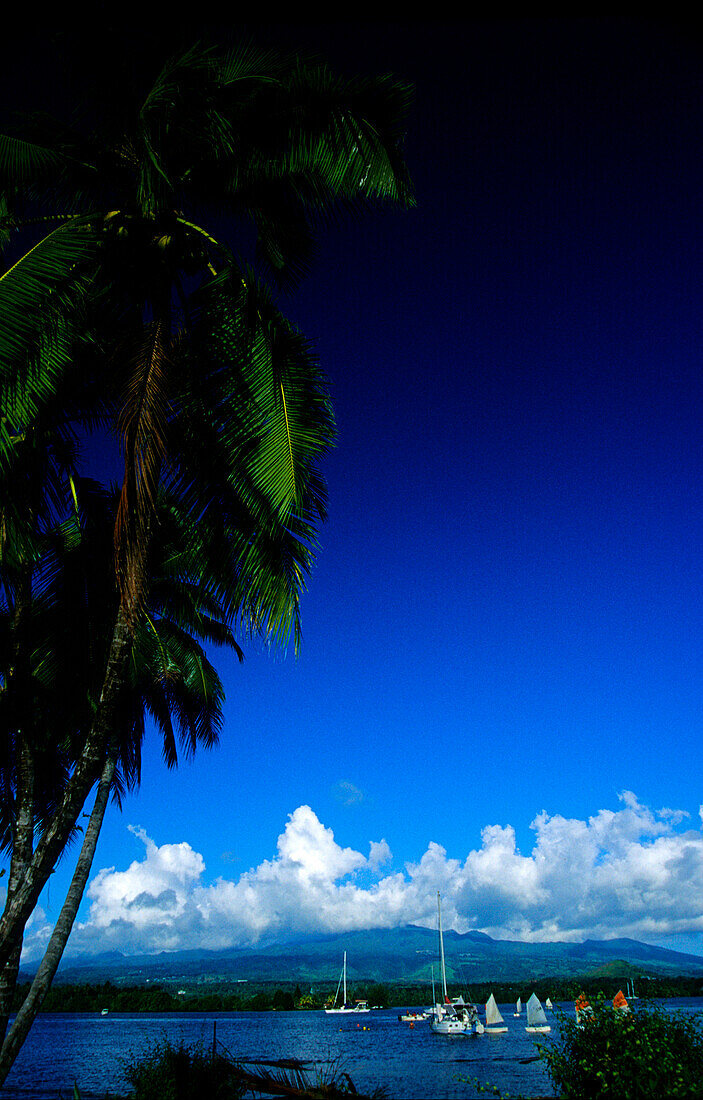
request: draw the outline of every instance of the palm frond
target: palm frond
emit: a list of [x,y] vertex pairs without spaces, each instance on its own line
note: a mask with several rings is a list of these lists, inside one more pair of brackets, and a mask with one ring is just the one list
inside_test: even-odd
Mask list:
[[218,108],[216,90],[218,85],[213,50],[196,45],[183,54],[168,61],[150,89],[139,113],[138,138],[147,155],[140,160],[138,198],[143,215],[154,216],[177,190],[204,155],[217,158],[234,153],[228,119]]
[[[228,184],[231,190],[276,183],[296,191],[296,180],[303,184],[296,192],[303,201],[322,209],[339,200],[386,200],[408,206],[413,204],[413,192],[402,153],[405,122],[411,100],[411,88],[390,74],[375,78],[344,80],[319,61],[296,58],[279,59],[270,77],[251,69],[245,97],[237,87],[238,98],[231,103],[233,129],[237,136],[238,160]],[[226,95],[228,82],[222,79]]]
[[0,190],[6,193],[19,210],[26,210],[35,203],[35,214],[44,215],[49,211],[62,211],[65,215],[93,209],[98,172],[99,146],[77,129],[46,113],[37,111],[15,115],[6,133],[0,135]]
[[291,117],[288,140],[289,152],[281,167],[284,172],[303,173],[318,181],[322,198],[385,199],[405,205],[413,204],[413,192],[401,152],[404,125],[411,99],[411,88],[392,76],[344,81],[323,64],[313,65],[297,63],[292,70],[289,86],[289,92],[303,104],[303,109]]
[[[268,292],[250,271],[224,274],[203,289],[201,318],[207,335],[200,343],[197,329],[193,335],[198,357],[208,356],[214,367],[205,380],[208,408],[227,447],[236,455],[237,479],[248,478],[253,491],[265,499],[269,508],[284,513],[289,506],[303,503],[308,475],[335,438],[333,414],[323,375],[310,345],[274,305]],[[239,409],[235,419],[230,412],[234,403]]]
[[60,225],[40,240],[0,276],[0,401],[5,417],[16,428],[33,421],[56,390],[71,361],[70,351],[88,285],[86,281],[97,258],[98,238],[91,224],[83,219],[73,219]]
[[238,97],[242,95],[241,83],[246,83],[258,85],[262,83],[279,83],[285,62],[277,51],[264,49],[249,41],[240,43],[228,50],[217,58],[218,75],[222,86],[231,92],[235,90]]
[[0,134],[0,189],[13,191],[33,187],[42,182],[52,181],[58,175],[72,165],[72,158],[67,157],[62,151],[48,144],[25,139],[9,134]]
[[275,1061],[261,1059],[251,1062],[232,1060],[233,1068],[241,1083],[253,1097],[288,1097],[303,1100],[347,1100],[351,1095],[361,1100],[383,1100],[386,1094],[383,1089],[377,1088],[370,1094],[362,1094],[358,1092],[348,1072],[342,1069],[337,1060],[326,1066],[310,1068],[309,1064],[293,1059]]

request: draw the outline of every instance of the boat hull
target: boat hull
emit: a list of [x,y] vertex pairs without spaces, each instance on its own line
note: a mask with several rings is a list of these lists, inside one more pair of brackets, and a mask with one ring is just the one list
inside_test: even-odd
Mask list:
[[453,1005],[448,1007],[440,1006],[434,1010],[430,1017],[430,1028],[434,1033],[444,1035],[459,1035],[483,1034],[485,1030],[484,1026],[477,1018],[475,1012],[471,1014],[463,1004],[458,1011]]
[[431,1020],[430,1025],[431,1029],[434,1033],[444,1035],[463,1035],[480,1034],[484,1031],[483,1024],[473,1024],[455,1020]]

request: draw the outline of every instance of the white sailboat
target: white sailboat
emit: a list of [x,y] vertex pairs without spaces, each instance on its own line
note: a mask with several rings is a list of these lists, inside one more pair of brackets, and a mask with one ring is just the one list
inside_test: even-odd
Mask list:
[[516,1003],[516,1010],[513,1017],[520,1017],[522,1010],[522,1002],[519,996]]
[[462,997],[450,1000],[447,993],[445,960],[441,916],[441,899],[438,891],[438,919],[441,975],[441,990],[443,997],[443,1003],[435,1003],[430,1014],[430,1026],[432,1031],[438,1034],[453,1035],[484,1034],[484,1026],[478,1019],[477,1011],[473,1004],[464,1002]]
[[550,1025],[548,1025],[544,1010],[537,996],[533,993],[530,997],[527,1003],[527,1025],[525,1030],[530,1033],[545,1033],[551,1030]]
[[508,1031],[507,1026],[496,1026],[505,1023],[499,1010],[493,994],[491,993],[486,1004],[486,1033],[491,1034],[503,1033]]
[[[338,984],[333,1007],[323,1010],[328,1014],[348,1014],[369,1013],[370,1009],[365,1001],[360,1001],[353,1005],[348,1003],[347,998],[347,984],[346,980],[347,958],[347,954],[345,950],[343,958],[343,967]],[[337,1000],[339,995],[340,987],[343,983],[343,998],[341,1006],[337,1007]]]
[[551,1011],[553,1008],[553,1004],[550,999],[551,998],[547,997],[545,1003],[545,1007],[546,1009]]

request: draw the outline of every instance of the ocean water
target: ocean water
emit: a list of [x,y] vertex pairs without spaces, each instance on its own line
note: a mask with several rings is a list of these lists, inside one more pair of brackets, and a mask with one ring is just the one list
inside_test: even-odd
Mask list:
[[[459,1037],[434,1036],[426,1021],[411,1026],[398,1021],[398,1009],[373,1011],[364,1017],[350,1018],[327,1016],[323,1012],[123,1014],[40,1014],[0,1096],[8,1100],[71,1097],[75,1081],[84,1100],[127,1094],[128,1084],[124,1073],[126,1062],[137,1059],[159,1041],[212,1044],[214,1023],[218,1044],[233,1056],[243,1059],[297,1058],[324,1067],[334,1064],[348,1071],[360,1094],[381,1086],[391,1100],[472,1099],[485,1095],[478,1086],[495,1085],[505,1094],[544,1098],[554,1094],[543,1064],[536,1060],[535,1040],[547,1044],[559,1033],[553,1016],[551,1033],[537,1037],[525,1033],[525,1016],[513,1018],[513,1006],[500,1006],[509,1030],[506,1034]],[[703,1014],[703,999],[665,1001],[668,1010]]]

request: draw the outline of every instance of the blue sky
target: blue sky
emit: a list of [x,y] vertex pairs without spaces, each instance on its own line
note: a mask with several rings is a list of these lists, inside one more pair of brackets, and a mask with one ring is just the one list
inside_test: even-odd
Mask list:
[[[700,727],[703,710],[703,409],[702,212],[703,46],[690,29],[663,21],[586,19],[413,24],[276,24],[239,28],[261,40],[317,50],[343,71],[393,71],[416,84],[406,147],[419,205],[409,212],[386,210],[327,231],[309,280],[284,307],[316,343],[334,398],[340,438],[325,466],[331,502],[320,555],[303,607],[304,644],[298,660],[249,650],[244,665],[217,657],[228,694],[221,747],[166,774],[154,742],[146,750],[142,788],[106,821],[73,949],[221,946],[297,932],[432,921],[437,888],[446,896],[447,923],[520,939],[623,935],[703,953],[703,855]],[[39,943],[55,916],[65,871],[58,869],[28,940]]]

